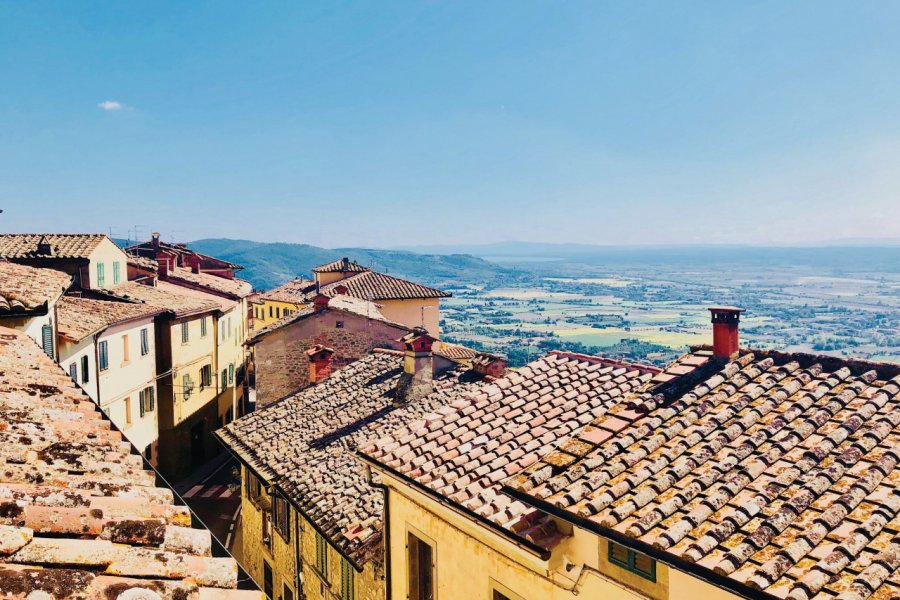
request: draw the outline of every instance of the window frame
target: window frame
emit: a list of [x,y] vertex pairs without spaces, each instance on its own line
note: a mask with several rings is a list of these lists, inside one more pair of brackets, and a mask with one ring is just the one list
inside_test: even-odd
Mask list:
[[113,261],[113,285],[120,283],[120,261]]
[[107,340],[101,340],[98,344],[98,369],[100,372],[105,371],[109,369],[109,359],[108,344]]
[[78,383],[78,361],[76,360],[69,364],[69,374],[73,382]]
[[186,373],[182,375],[182,393],[183,401],[187,401],[189,400],[193,390],[193,382],[190,377],[190,374]]
[[[656,560],[642,553],[636,551],[621,544],[608,540],[608,546],[607,559],[609,563],[624,569],[645,579],[654,583],[656,582]],[[650,560],[650,571],[648,572],[636,567],[636,557],[638,554],[645,556]],[[613,556],[613,549],[617,546],[624,549],[627,553],[627,560],[623,561]]]
[[206,337],[208,333],[208,325],[207,318],[205,315],[200,317],[200,337]]
[[89,358],[86,354],[81,357],[81,383],[90,383],[89,374],[90,376],[89,367]]
[[189,343],[190,339],[189,322],[187,321],[182,321],[181,326],[181,343],[185,344]]
[[355,584],[356,570],[346,557],[341,557],[341,577],[340,596],[341,600],[356,600]]
[[55,358],[53,326],[50,324],[45,324],[41,326],[42,348],[45,354],[51,358]]
[[[407,526],[405,543],[406,547],[406,558],[407,576],[406,580],[407,588],[407,598],[410,600],[436,600],[437,596],[437,591],[436,578],[437,574],[436,565],[437,560],[436,543],[430,538],[411,526]],[[410,545],[411,537],[419,543],[429,548],[430,567],[428,570],[428,575],[430,579],[430,594],[425,598],[419,598],[419,590],[413,593],[411,576],[413,568],[413,555],[411,551]],[[422,570],[419,566],[419,557],[417,548],[415,559],[417,575],[421,574]]]
[[272,504],[273,526],[274,530],[278,533],[285,543],[289,543],[291,539],[290,530],[290,505],[287,499],[281,493],[277,491],[273,493]]

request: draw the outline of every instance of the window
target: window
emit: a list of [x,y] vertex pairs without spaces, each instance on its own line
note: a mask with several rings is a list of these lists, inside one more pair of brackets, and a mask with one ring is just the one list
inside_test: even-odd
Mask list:
[[153,449],[152,444],[148,445],[145,451],[144,456],[148,462],[152,462],[153,460]]
[[125,399],[125,413],[126,425],[132,425],[132,417],[131,396],[126,396]]
[[273,508],[273,515],[274,527],[286,542],[290,542],[290,519],[289,521],[290,510],[288,501],[280,493],[276,493],[274,497]]
[[288,584],[284,584],[284,588],[283,593],[282,600],[294,600],[294,598],[293,591],[286,585]]
[[119,261],[113,261],[113,283],[117,285],[120,281],[120,265]]
[[123,348],[123,362],[127,363],[129,360],[129,346],[128,341],[129,343],[128,334],[122,336]]
[[342,558],[341,563],[341,589],[340,596],[342,600],[355,600],[355,569],[346,558]]
[[407,533],[408,575],[409,600],[433,600],[433,556],[432,547],[411,533]]
[[630,549],[614,542],[610,541],[608,548],[608,560],[612,563],[651,581],[656,582],[656,561],[648,556]]
[[69,373],[71,378],[73,382],[77,382],[78,381],[77,374],[77,362],[72,362],[69,366]]
[[342,321],[336,321],[335,326],[338,329],[343,329],[344,327],[344,322]]
[[53,330],[51,325],[47,324],[42,326],[42,344],[43,350],[48,356],[52,358],[54,357],[53,342]]
[[189,374],[184,374],[182,377],[182,386],[183,398],[186,402],[190,398],[193,388],[193,382],[192,382]]
[[155,397],[154,399],[155,391],[152,386],[144,389],[139,392],[140,414],[142,418],[147,413],[152,412],[155,408]]
[[89,383],[89,360],[88,356],[83,356],[81,360],[82,364],[81,363],[82,379],[82,383]]
[[273,316],[273,308],[270,304],[269,309],[269,318],[272,318]]
[[97,265],[97,279],[98,287],[103,287],[105,284],[105,267],[104,263],[100,262]]
[[228,368],[228,384],[233,386],[234,382],[234,376],[235,372],[234,365],[235,364],[231,363]]
[[228,336],[230,337],[232,334],[232,319],[230,315],[227,320],[227,326]]
[[107,341],[99,341],[99,370],[103,371],[108,369],[108,345]]
[[273,574],[271,566],[264,559],[263,563],[264,573],[264,592],[269,599],[274,598],[274,591]]
[[245,486],[247,490],[247,495],[251,500],[255,501],[261,496],[261,485],[259,480],[251,473],[249,469],[245,469]]
[[212,376],[211,367],[210,365],[204,365],[200,370],[200,389],[202,390],[211,385]]
[[149,353],[149,333],[147,328],[143,328],[140,333],[141,349],[141,355],[144,356]]
[[281,309],[278,307],[276,307],[275,314],[276,318],[280,318],[281,316]]
[[227,370],[223,369],[221,373],[221,390],[225,390],[227,387]]
[[[182,344],[186,344],[189,340],[189,322],[185,321],[181,323],[181,338]],[[201,329],[201,336],[202,334],[202,327]],[[201,322],[202,325],[202,319]]]
[[203,315],[200,319],[201,337],[206,337],[207,335],[207,317]]
[[317,532],[315,533],[316,550],[316,569],[325,581],[328,582],[328,543],[326,539]]

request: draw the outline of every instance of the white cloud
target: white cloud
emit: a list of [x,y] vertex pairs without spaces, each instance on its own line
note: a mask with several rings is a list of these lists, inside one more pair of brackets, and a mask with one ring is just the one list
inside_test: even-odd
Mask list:
[[111,100],[106,100],[98,104],[98,107],[106,111],[116,111],[123,110],[131,108],[117,101]]

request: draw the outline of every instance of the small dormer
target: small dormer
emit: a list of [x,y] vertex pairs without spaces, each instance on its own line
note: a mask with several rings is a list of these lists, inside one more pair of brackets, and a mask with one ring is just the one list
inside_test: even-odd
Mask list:
[[37,243],[36,250],[36,254],[42,256],[52,256],[54,252],[52,244],[47,240],[46,236],[42,236]]

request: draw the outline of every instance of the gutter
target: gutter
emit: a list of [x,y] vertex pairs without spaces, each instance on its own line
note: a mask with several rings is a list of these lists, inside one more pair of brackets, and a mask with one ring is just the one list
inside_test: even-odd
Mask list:
[[439,504],[465,517],[489,528],[510,542],[545,561],[549,560],[552,552],[519,536],[488,519],[464,507],[451,502],[431,489],[388,466],[357,450],[355,454],[361,461],[375,469],[384,471],[430,497]]
[[727,576],[721,575],[711,570],[680,558],[679,557],[640,540],[628,536],[613,529],[603,526],[596,522],[565,511],[548,502],[530,496],[514,488],[504,485],[500,490],[513,498],[560,519],[613,541],[616,543],[646,555],[670,567],[693,576],[725,591],[752,600],[781,600],[780,598],[766,591],[753,588]]

